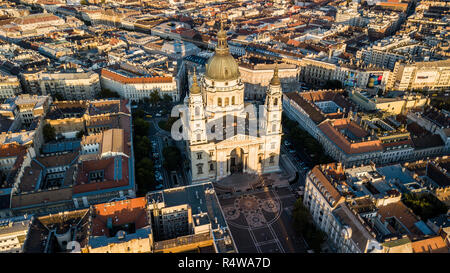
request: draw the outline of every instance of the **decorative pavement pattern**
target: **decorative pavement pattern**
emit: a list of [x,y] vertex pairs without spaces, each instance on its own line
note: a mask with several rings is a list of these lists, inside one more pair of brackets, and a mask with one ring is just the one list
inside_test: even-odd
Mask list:
[[270,195],[268,192],[264,192],[252,194],[244,194],[236,197],[232,203],[223,206],[223,210],[226,218],[229,225],[235,228],[248,231],[252,242],[258,253],[276,252],[280,253],[284,253],[285,251],[277,235],[274,231],[271,225],[278,220],[281,214],[282,205],[278,197],[275,192],[270,191]]

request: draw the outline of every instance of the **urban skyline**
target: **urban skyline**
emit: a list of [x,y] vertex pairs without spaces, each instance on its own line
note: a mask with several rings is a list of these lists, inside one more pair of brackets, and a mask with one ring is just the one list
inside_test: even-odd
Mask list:
[[[0,9],[0,253],[218,253],[249,253],[257,255],[246,267],[269,268],[271,261],[270,253],[386,253],[450,253],[450,59],[449,36],[450,2],[418,0],[263,0],[252,1],[116,0],[1,0]],[[177,261],[179,268],[214,268],[213,260],[189,259]],[[230,267],[236,261],[226,258],[221,267]]]

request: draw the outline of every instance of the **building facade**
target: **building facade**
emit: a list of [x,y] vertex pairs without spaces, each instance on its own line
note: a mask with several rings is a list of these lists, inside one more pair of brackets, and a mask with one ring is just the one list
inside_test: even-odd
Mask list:
[[217,181],[235,172],[254,173],[265,173],[278,171],[281,135],[282,93],[277,67],[266,94],[265,104],[260,107],[260,115],[264,116],[258,120],[254,110],[255,106],[244,101],[244,84],[241,79],[238,65],[229,52],[225,32],[222,28],[218,34],[218,44],[215,54],[207,63],[205,75],[198,85],[196,77],[190,91],[190,96],[185,99],[185,104],[188,114],[182,118],[184,128],[188,128],[187,137],[188,153],[191,161],[192,181],[195,182],[212,180]]
[[78,100],[95,99],[100,90],[100,84],[99,75],[94,72],[85,72],[81,73],[43,73],[39,75],[40,91],[45,95],[54,95],[58,94],[66,100]]

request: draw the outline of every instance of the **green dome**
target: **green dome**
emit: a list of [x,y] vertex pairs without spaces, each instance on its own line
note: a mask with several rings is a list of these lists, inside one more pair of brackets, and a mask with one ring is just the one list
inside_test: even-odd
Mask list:
[[227,41],[226,33],[221,24],[221,28],[218,34],[218,44],[214,56],[210,58],[206,66],[206,72],[205,76],[209,79],[219,81],[236,80],[240,75],[238,64],[234,58],[230,53],[228,48]]

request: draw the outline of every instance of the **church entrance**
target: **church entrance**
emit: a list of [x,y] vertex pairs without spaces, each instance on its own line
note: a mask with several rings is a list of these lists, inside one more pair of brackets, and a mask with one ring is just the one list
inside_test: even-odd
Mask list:
[[230,155],[230,171],[231,173],[242,172],[243,170],[243,158],[244,152],[242,148],[237,148],[233,149]]

